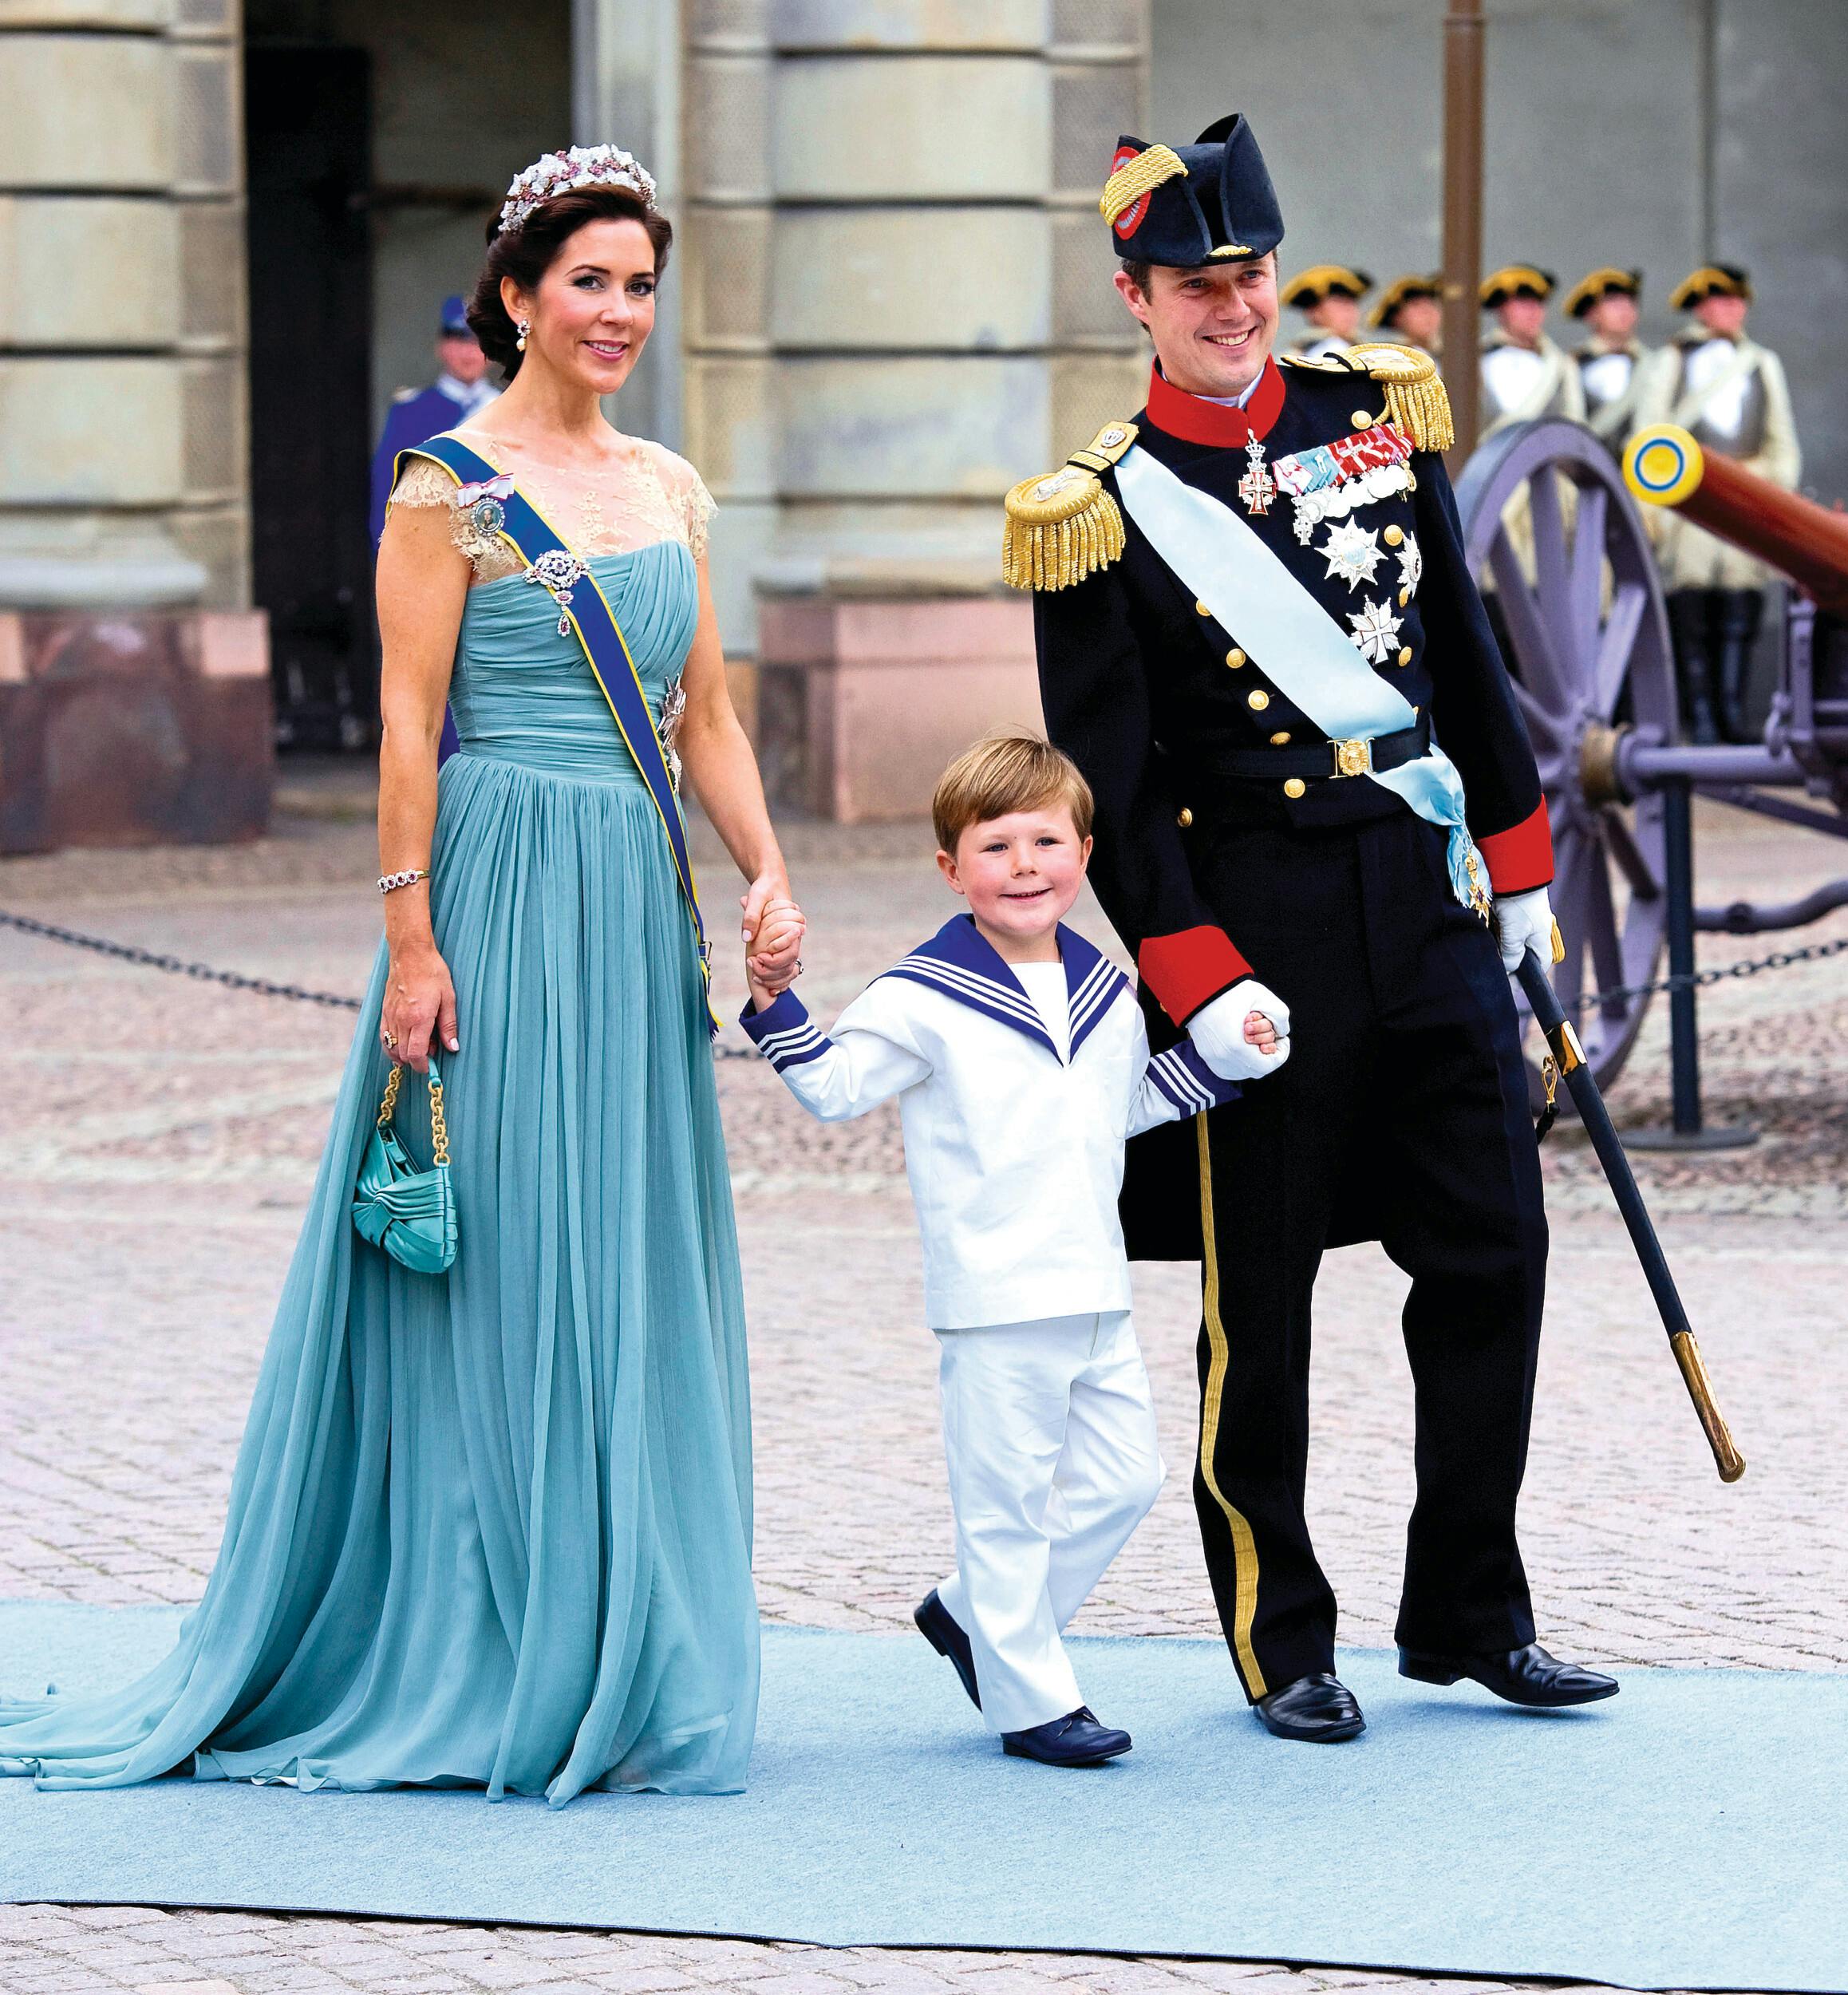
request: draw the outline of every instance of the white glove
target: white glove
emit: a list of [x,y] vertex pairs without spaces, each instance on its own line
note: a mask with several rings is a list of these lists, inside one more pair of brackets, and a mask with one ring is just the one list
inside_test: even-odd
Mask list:
[[1544,887],[1497,899],[1494,904],[1495,929],[1503,968],[1511,975],[1518,970],[1523,953],[1532,953],[1544,968],[1550,970],[1552,963],[1552,939],[1554,918],[1547,889]]
[[[1202,1007],[1188,1021],[1187,1033],[1206,1065],[1222,1079],[1230,1080],[1256,1080],[1275,1072],[1289,1058],[1289,1008],[1271,990],[1254,978],[1246,978]],[[1274,1025],[1278,1040],[1275,1053],[1266,1054],[1245,1040],[1246,1020],[1253,1011],[1262,1012]]]

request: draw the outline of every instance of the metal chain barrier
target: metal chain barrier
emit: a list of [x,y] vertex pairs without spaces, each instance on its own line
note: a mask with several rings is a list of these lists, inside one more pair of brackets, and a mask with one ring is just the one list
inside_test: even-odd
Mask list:
[[1653,982],[1631,986],[1621,986],[1585,995],[1578,999],[1579,1011],[1671,992],[1682,987],[1705,988],[1728,980],[1748,978],[1769,970],[1780,970],[1807,962],[1824,960],[1848,952],[1848,936],[1821,944],[1774,952],[1762,958],[1743,961],[1728,966],[1664,978]]
[[[353,1011],[361,1008],[357,998],[314,990],[224,970],[76,931],[1,910],[0,926],[129,963],[254,994]],[[1848,953],[1848,936],[1823,943],[1774,952],[1766,957],[1631,986],[1619,986],[1580,998],[1579,1012],[1667,993],[1686,985],[1697,989]],[[747,1057],[747,1049],[715,1043],[716,1057]]]
[[[361,1009],[361,1000],[355,997],[318,991],[224,970],[73,930],[0,909],[0,926],[122,962],[253,994],[355,1012]],[[713,1048],[716,1058],[751,1057],[750,1049],[716,1041]]]

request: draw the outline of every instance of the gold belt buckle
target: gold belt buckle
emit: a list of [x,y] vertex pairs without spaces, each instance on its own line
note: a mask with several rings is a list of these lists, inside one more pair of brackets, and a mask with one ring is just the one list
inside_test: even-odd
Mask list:
[[1335,777],[1352,777],[1370,773],[1372,768],[1372,742],[1364,739],[1348,739],[1332,742]]

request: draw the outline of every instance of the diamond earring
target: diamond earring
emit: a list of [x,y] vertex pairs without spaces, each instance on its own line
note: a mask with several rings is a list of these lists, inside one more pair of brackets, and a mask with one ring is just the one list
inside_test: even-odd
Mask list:
[[530,320],[522,318],[515,321],[516,338],[516,349],[523,352],[526,350],[530,328]]

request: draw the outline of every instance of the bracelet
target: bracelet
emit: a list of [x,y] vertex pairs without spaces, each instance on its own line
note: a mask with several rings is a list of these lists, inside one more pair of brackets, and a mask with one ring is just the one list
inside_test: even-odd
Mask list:
[[402,871],[381,876],[376,883],[381,895],[429,878],[429,870],[426,867]]

